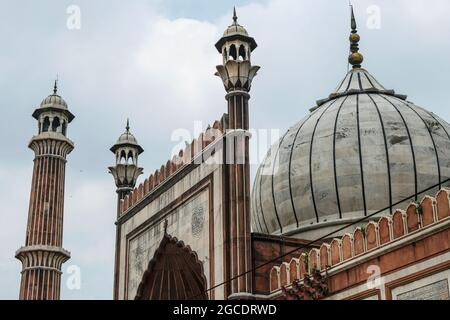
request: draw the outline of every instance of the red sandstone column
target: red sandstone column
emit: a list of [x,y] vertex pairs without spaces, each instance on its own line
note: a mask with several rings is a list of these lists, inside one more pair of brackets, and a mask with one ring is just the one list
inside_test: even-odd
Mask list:
[[29,207],[25,246],[16,251],[16,258],[22,262],[22,266],[19,298],[23,300],[56,300],[60,298],[61,267],[63,263],[70,258],[70,253],[62,248],[63,233],[64,195],[66,157],[74,149],[73,142],[66,137],[67,124],[71,122],[74,117],[68,110],[66,102],[56,93],[56,82],[54,93],[43,100],[39,108],[34,111],[33,116],[39,123],[39,130],[38,135],[34,136],[28,147],[33,150],[35,155]]
[[234,91],[227,94],[229,119],[229,128],[227,128],[226,144],[226,159],[228,168],[229,198],[230,243],[231,267],[230,266],[231,278],[239,277],[231,281],[231,293],[252,293],[252,274],[246,272],[251,269],[251,241],[250,218],[250,178],[249,155],[248,110],[248,101],[250,96],[245,91]]
[[249,94],[252,81],[258,70],[259,66],[252,66],[250,59],[251,53],[257,46],[255,40],[249,36],[245,28],[238,24],[236,13],[234,11],[233,22],[225,31],[223,37],[216,43],[216,47],[223,57],[223,65],[217,66],[217,76],[221,77],[227,94],[226,99],[228,103],[228,127],[226,131],[225,144],[226,177],[228,189],[226,206],[229,212],[226,218],[226,224],[229,230],[226,245],[228,249],[227,265],[229,269],[226,276],[229,281],[227,289],[229,299],[249,299],[253,297],[252,276],[251,270],[252,266],[251,252],[250,203],[249,132],[249,111],[248,102],[250,98]]

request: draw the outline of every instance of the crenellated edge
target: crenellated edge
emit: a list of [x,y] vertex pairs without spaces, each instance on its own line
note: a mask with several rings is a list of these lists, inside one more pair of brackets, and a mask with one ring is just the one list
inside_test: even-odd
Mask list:
[[185,166],[193,162],[196,157],[200,154],[213,142],[224,135],[226,129],[228,124],[228,115],[224,114],[220,120],[217,120],[195,139],[176,155],[174,155],[172,159],[168,161],[146,179],[120,202],[120,213],[123,214],[132,208],[150,194],[158,187],[170,179],[178,171]]
[[272,293],[280,291],[296,281],[300,281],[316,271],[332,272],[333,268],[343,263],[362,256],[378,248],[389,245],[411,234],[449,219],[450,215],[450,189],[444,188],[437,193],[435,197],[425,196],[420,203],[411,203],[406,210],[396,210],[392,216],[383,216],[377,221],[370,221],[365,226],[357,227],[352,234],[348,233],[339,239],[334,239],[329,243],[323,243],[319,249],[312,249],[308,252],[304,252],[299,256],[272,268],[269,275],[270,291]]

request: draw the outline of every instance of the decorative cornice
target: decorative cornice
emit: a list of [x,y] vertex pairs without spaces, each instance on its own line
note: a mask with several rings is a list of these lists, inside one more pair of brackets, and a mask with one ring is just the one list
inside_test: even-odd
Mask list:
[[29,143],[28,147],[34,151],[36,156],[49,156],[51,155],[60,156],[64,158],[74,149],[74,143],[69,139],[60,133],[50,132],[45,132],[38,135],[34,136]]
[[249,60],[241,61],[229,60],[223,65],[217,65],[217,71],[215,75],[220,77],[222,80],[226,91],[229,93],[236,91],[241,92],[239,91],[250,92],[252,82],[257,73],[260,68],[259,66],[252,66]]
[[15,257],[22,262],[23,272],[29,270],[36,269],[40,269],[53,270],[60,271],[63,263],[70,259],[70,252],[60,247],[40,245],[35,245],[33,246],[28,246],[22,247],[16,251]]
[[116,166],[112,166],[108,168],[110,173],[113,175],[117,188],[117,192],[124,190],[129,191],[133,190],[136,184],[137,179],[143,172],[143,168],[138,167],[133,164],[117,164]]
[[70,252],[60,247],[53,246],[39,245],[35,245],[31,246],[23,246],[16,251],[16,256],[21,254],[25,254],[29,252],[42,251],[56,253],[67,256],[69,259],[70,257]]

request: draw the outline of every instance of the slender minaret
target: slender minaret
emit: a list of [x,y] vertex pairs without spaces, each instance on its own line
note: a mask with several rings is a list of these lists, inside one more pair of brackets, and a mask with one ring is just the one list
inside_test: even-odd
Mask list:
[[[117,219],[119,218],[120,210],[120,201],[123,199],[132,191],[136,184],[137,178],[143,173],[143,169],[138,166],[138,157],[144,150],[138,143],[135,137],[130,132],[129,122],[127,119],[126,131],[120,136],[115,145],[111,147],[110,151],[114,153],[116,158],[116,162],[115,166],[109,167],[109,172],[113,175],[117,189],[116,192],[118,196],[117,203]],[[114,299],[118,299],[118,272],[120,245],[120,226],[116,224],[116,241],[115,256],[114,279],[114,290],[113,295]]]
[[249,94],[252,81],[260,67],[251,65],[251,53],[257,46],[255,40],[249,36],[245,28],[238,24],[236,12],[234,8],[233,22],[224,33],[223,37],[217,42],[216,47],[223,57],[223,65],[217,66],[217,75],[221,77],[226,91],[226,99],[228,103],[228,113],[229,117],[227,134],[225,139],[226,151],[227,171],[229,202],[227,206],[229,210],[228,225],[229,267],[228,274],[232,281],[227,290],[229,294],[229,299],[242,299],[251,298],[252,286],[252,274],[250,273],[240,276],[252,268],[251,260],[250,198],[249,143],[249,117],[248,102],[250,98]]
[[38,134],[31,139],[29,146],[35,154],[26,237],[26,244],[16,252],[16,258],[22,262],[22,266],[20,290],[20,299],[27,300],[56,300],[60,298],[61,275],[62,264],[70,258],[70,253],[62,248],[66,156],[75,148],[73,142],[67,138],[67,126],[74,119],[74,115],[68,110],[67,104],[57,93],[57,82],[55,81],[53,94],[44,99],[39,108],[34,111],[33,116],[38,122]]

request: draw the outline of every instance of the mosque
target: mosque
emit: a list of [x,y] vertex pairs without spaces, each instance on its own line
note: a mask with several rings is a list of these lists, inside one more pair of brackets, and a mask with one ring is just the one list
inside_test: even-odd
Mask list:
[[[238,21],[235,10],[233,21],[215,45],[224,60],[215,73],[224,84],[226,103],[224,115],[184,149],[137,185],[138,178],[143,172],[137,161],[144,150],[130,131],[129,125],[111,149],[116,163],[109,168],[117,190],[117,213],[110,221],[116,225],[114,300],[193,300],[212,299],[257,300],[318,300],[322,299],[357,300],[399,300],[450,299],[450,189],[445,188],[450,185],[450,125],[436,115],[408,101],[407,96],[385,87],[362,67],[364,58],[360,52],[356,21],[352,9],[349,62],[352,67],[332,93],[317,101],[308,115],[294,125],[271,147],[259,168],[251,189],[249,158],[249,114],[258,110],[249,105],[252,82],[260,67],[252,64],[252,55],[258,44]],[[74,118],[55,86],[54,93],[45,99],[32,115],[38,122],[38,133],[29,144],[35,155],[26,242],[15,254],[23,266],[20,288],[20,299],[60,299],[61,265],[70,258],[70,253],[62,247],[62,228],[64,201],[64,173],[67,156],[75,146],[67,137],[67,126]]]

